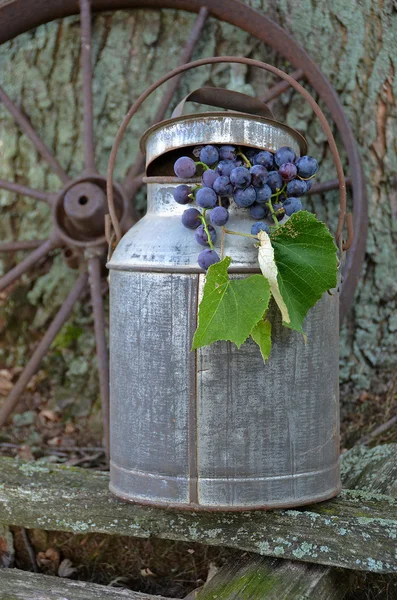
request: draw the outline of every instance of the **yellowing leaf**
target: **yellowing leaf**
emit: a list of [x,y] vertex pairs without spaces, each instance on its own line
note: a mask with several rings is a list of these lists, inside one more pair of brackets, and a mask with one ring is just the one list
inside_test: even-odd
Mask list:
[[287,324],[291,323],[288,309],[280,292],[278,281],[278,271],[274,256],[274,252],[269,235],[264,231],[259,231],[258,237],[260,241],[260,244],[258,254],[258,259],[259,265],[264,276],[269,283],[272,294],[281,312],[283,321]]

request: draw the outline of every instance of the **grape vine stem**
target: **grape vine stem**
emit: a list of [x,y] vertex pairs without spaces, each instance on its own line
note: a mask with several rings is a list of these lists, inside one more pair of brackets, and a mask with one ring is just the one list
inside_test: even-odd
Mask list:
[[204,170],[205,171],[210,169],[210,167],[204,163],[200,161],[196,161],[198,162],[195,162],[196,166],[202,166]]
[[241,150],[242,149],[238,149],[237,156],[239,156],[243,159],[243,163],[244,161],[246,167],[250,169],[252,166],[251,162],[248,159],[245,155]]
[[208,243],[210,248],[214,251],[215,249],[208,229],[208,225],[205,218],[206,210],[205,208],[200,218],[202,222],[204,229],[206,233]]
[[274,210],[271,199],[268,199],[270,200],[266,203],[269,208],[270,212],[276,227],[278,228],[279,227],[279,223]]
[[232,231],[227,229],[223,227],[223,232],[226,234],[238,235],[239,236],[246,237],[250,238],[257,239],[257,236],[251,234],[247,234],[245,233]]
[[224,257],[225,243],[225,229],[226,228],[222,227],[221,236],[221,259],[222,261]]

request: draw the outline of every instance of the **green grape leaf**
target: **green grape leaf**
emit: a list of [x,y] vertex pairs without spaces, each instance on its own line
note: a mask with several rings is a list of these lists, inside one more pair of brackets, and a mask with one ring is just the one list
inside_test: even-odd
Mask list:
[[232,341],[239,348],[249,336],[254,327],[266,311],[270,298],[270,288],[268,283],[262,275],[258,274],[242,279],[230,279],[227,270],[231,262],[231,257],[225,257],[222,261],[211,266],[208,270],[198,313],[198,325],[193,339],[192,350],[220,340]]
[[[272,233],[270,239],[273,252],[273,262],[268,260],[267,270],[263,271],[263,246],[269,256],[269,240],[266,232],[260,232],[259,262],[264,276],[267,277],[266,271],[271,271],[273,278],[269,281],[273,295],[282,312],[283,324],[291,328],[303,333],[302,327],[304,319],[308,311],[322,296],[327,290],[331,289],[337,285],[337,272],[338,266],[337,249],[332,236],[325,224],[317,220],[314,214],[305,211],[301,211],[292,215],[286,223]],[[277,274],[277,289],[282,302],[275,292],[274,273],[274,266]]]
[[260,349],[264,363],[269,357],[271,349],[271,323],[267,320],[262,319],[256,324],[251,332],[251,336],[253,340],[257,343]]

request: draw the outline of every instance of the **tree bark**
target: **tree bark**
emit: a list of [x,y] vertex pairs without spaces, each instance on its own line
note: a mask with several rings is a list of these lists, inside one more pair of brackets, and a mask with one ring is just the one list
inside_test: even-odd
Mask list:
[[[384,390],[397,363],[397,263],[395,254],[397,231],[397,123],[395,114],[397,43],[397,12],[393,2],[304,0],[298,3],[246,0],[250,5],[266,14],[291,33],[316,60],[339,94],[358,141],[368,185],[370,228],[366,258],[354,304],[342,329],[341,346],[341,380],[347,397],[357,397],[358,390],[369,389]],[[70,176],[77,176],[83,168],[81,83],[79,65],[79,17],[69,17],[40,27],[4,44],[0,49],[1,84],[14,101],[22,107],[45,142]],[[95,154],[99,170],[105,175],[110,149],[117,129],[130,104],[148,84],[176,65],[195,16],[183,11],[137,11],[96,14],[93,19]],[[26,362],[31,349],[26,319],[37,336],[59,306],[74,275],[58,256],[42,268],[37,279],[30,275],[23,283],[26,294],[11,293],[6,304],[5,317],[11,327],[0,350],[0,361],[10,368]],[[94,346],[87,308],[82,306],[68,326],[70,335],[59,339],[57,349],[45,362],[45,372],[51,379],[56,399],[75,398],[80,412],[88,411],[98,392],[95,377],[87,387],[87,373],[93,372]],[[60,183],[0,105],[1,178],[48,191],[60,190]],[[287,70],[294,70],[267,47],[240,30],[210,18],[196,48],[194,57],[225,54],[245,55],[264,60]],[[3,240],[43,238],[48,233],[49,207],[43,203],[0,190],[1,211],[0,236]],[[218,85],[261,96],[275,81],[272,77],[238,66],[203,67],[184,76],[173,105],[189,91],[202,85]],[[308,106],[289,90],[275,106],[277,116],[305,133],[309,141],[309,152],[321,159],[321,181],[336,177],[323,136]],[[119,154],[116,175],[119,180],[125,175],[137,151],[139,137],[151,121],[161,97],[160,90],[141,110],[138,118],[133,120]],[[338,195],[335,191],[307,200],[307,205],[335,228]],[[3,259],[3,270],[14,266],[15,255]],[[137,199],[140,209],[145,204],[142,191]],[[77,403],[77,396],[82,393],[85,398],[83,405]]]

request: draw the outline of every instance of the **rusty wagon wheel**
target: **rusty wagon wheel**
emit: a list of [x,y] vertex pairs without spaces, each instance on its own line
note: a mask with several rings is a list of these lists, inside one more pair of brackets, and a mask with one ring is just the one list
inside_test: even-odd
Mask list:
[[[212,16],[244,30],[280,54],[297,69],[291,74],[296,80],[304,79],[310,84],[326,107],[336,125],[347,155],[351,175],[347,182],[352,186],[354,230],[358,232],[347,255],[341,299],[341,311],[342,319],[351,304],[364,257],[367,228],[367,203],[363,173],[355,140],[336,92],[313,60],[295,40],[273,21],[237,0],[51,0],[35,0],[34,6],[23,0],[6,0],[0,7],[0,43],[5,42],[33,28],[53,20],[80,13],[81,31],[81,60],[84,118],[84,169],[77,178],[72,179],[59,163],[31,125],[29,119],[0,87],[0,100],[60,180],[62,187],[57,194],[36,190],[10,181],[0,180],[0,187],[47,203],[51,206],[52,232],[47,240],[0,243],[0,252],[12,252],[18,250],[32,250],[27,257],[0,279],[0,291],[8,287],[56,248],[62,248],[65,260],[80,271],[75,283],[22,373],[0,411],[0,425],[4,424],[48,350],[55,337],[68,318],[75,303],[88,285],[91,293],[102,406],[105,448],[108,452],[109,436],[109,395],[108,362],[104,321],[104,310],[101,289],[101,269],[106,257],[104,218],[106,211],[106,176],[97,171],[94,158],[94,143],[91,38],[91,12],[98,11],[139,8],[152,9],[173,8],[199,13],[180,57],[179,65],[189,62],[208,17]],[[124,231],[132,224],[132,201],[142,182],[143,158],[139,156],[122,183],[114,186],[116,209]],[[164,118],[180,79],[176,77],[168,85],[152,122],[158,122]],[[269,90],[262,100],[272,101],[290,87],[286,82],[282,81]],[[322,193],[338,187],[337,179],[312,186],[311,194]]]

